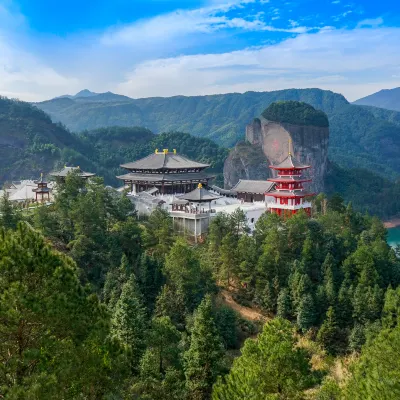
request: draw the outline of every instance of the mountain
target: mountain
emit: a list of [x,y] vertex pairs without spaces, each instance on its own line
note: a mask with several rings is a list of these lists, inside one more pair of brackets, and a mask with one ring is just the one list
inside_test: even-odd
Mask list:
[[[105,178],[106,183],[115,185],[119,183],[114,176],[123,173],[119,166],[122,163],[144,157],[151,153],[157,148],[176,148],[178,152],[196,160],[212,164],[211,170],[222,175],[223,164],[228,152],[207,138],[195,138],[185,133],[170,133],[162,135],[156,135],[147,129],[138,127],[127,128],[119,127],[104,128],[92,131],[87,131],[79,135],[72,133],[60,124],[52,122],[49,116],[36,107],[28,103],[6,99],[0,97],[0,185],[7,181],[13,180],[38,178],[41,172],[47,173],[66,164],[78,166],[85,170],[99,174]],[[55,102],[67,103],[73,100],[66,98],[59,98]]]
[[64,95],[60,96],[48,101],[50,102],[54,102],[60,99],[69,99],[74,100],[78,102],[113,102],[117,101],[121,102],[126,101],[131,101],[132,99],[126,96],[122,95],[115,94],[111,92],[99,93],[92,92],[87,89],[85,89],[74,95]]
[[360,105],[372,106],[396,111],[400,111],[400,86],[399,88],[389,89],[385,89],[360,99],[354,102],[353,104]]
[[196,136],[209,138],[226,147],[231,147],[244,138],[246,125],[275,101],[286,100],[305,102],[328,115],[330,127],[330,140],[329,155],[331,160],[346,168],[365,168],[393,180],[400,175],[400,165],[397,158],[400,153],[400,113],[393,111],[371,109],[367,107],[350,104],[342,95],[319,89],[290,89],[270,92],[251,92],[204,96],[134,99],[126,98],[122,101],[93,101],[96,97],[73,99],[55,99],[35,104],[49,114],[54,121],[59,121],[74,131],[88,130],[110,126],[144,126],[156,133],[171,131],[184,131]]
[[0,97],[0,182],[23,178],[37,178],[41,172],[48,172],[52,169],[69,162],[90,170],[95,165],[83,154],[88,150],[79,137],[73,134],[58,124],[54,124],[48,115],[30,104]]

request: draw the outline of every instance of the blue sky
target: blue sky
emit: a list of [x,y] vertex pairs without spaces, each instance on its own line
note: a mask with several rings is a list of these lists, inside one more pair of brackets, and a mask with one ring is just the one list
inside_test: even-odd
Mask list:
[[31,101],[37,101],[68,93],[72,94],[84,88],[99,92],[111,91],[134,97],[185,95],[200,95],[218,93],[273,90],[289,88],[319,87],[344,94],[350,101],[382,89],[400,86],[400,1],[293,0],[95,0],[0,0],[0,95]]

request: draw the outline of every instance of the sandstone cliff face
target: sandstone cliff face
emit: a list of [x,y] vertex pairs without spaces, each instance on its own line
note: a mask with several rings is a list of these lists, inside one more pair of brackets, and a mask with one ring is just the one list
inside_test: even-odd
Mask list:
[[[256,119],[246,127],[246,140],[253,149],[261,150],[265,158],[264,165],[276,164],[284,160],[288,154],[290,142],[291,140],[291,151],[299,161],[313,167],[304,173],[314,179],[309,189],[319,192],[324,191],[324,180],[328,164],[329,128],[324,127],[292,125],[293,124],[273,122],[261,117]],[[230,187],[237,183],[237,179],[265,179],[265,175],[259,175],[253,171],[258,170],[256,166],[249,168],[244,168],[241,162],[241,149],[236,147],[231,153],[226,161],[224,170],[225,186]],[[259,166],[259,159],[255,164]],[[275,174],[272,170],[268,174]]]
[[270,173],[265,155],[260,147],[249,144],[251,143],[239,142],[230,153],[224,164],[224,182],[225,188],[230,188],[236,184],[240,179],[255,180],[264,180],[270,177]]

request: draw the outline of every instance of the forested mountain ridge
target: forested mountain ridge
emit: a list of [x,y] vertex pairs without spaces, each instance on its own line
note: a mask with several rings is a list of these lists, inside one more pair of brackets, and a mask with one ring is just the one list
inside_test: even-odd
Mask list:
[[[120,164],[146,156],[151,153],[157,148],[176,148],[178,152],[198,161],[209,163],[212,171],[222,174],[223,162],[227,155],[227,151],[208,139],[192,137],[188,134],[176,132],[156,135],[147,129],[138,127],[125,128],[121,127],[105,128],[79,134],[72,133],[60,124],[53,123],[48,115],[41,110],[27,103],[4,98],[0,98],[0,183],[11,180],[39,178],[41,172],[47,173],[66,164],[78,166],[85,170],[96,173],[104,177],[107,184],[118,185],[115,176],[121,173]],[[63,98],[58,101],[68,101],[71,99]]]
[[353,104],[360,105],[372,106],[391,110],[400,111],[400,88],[394,88],[392,89],[384,89],[372,94],[360,99],[356,100]]
[[211,138],[225,147],[231,147],[244,137],[246,124],[256,117],[273,102],[283,100],[301,101],[309,104],[328,115],[330,126],[330,159],[342,166],[364,168],[389,177],[394,178],[400,175],[400,166],[396,157],[400,152],[400,113],[375,110],[350,104],[342,95],[319,89],[289,89],[270,92],[252,92],[202,96],[134,99],[121,101],[94,101],[92,96],[89,101],[84,98],[76,99],[55,99],[35,104],[50,115],[54,121],[60,121],[73,131],[89,130],[107,126],[144,126],[156,133],[168,131],[185,131],[195,136]]

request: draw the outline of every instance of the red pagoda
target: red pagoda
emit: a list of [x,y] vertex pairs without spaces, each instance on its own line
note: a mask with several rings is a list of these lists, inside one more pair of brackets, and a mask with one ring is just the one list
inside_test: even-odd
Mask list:
[[271,165],[270,168],[277,171],[277,177],[275,178],[268,179],[268,181],[275,183],[275,190],[270,192],[266,193],[267,199],[267,206],[271,213],[274,213],[284,217],[289,217],[295,214],[302,209],[311,217],[311,203],[310,198],[316,194],[305,191],[302,183],[309,182],[312,180],[302,176],[302,171],[311,168],[311,166],[302,164],[293,157],[290,151],[289,152],[288,157],[277,165]]

